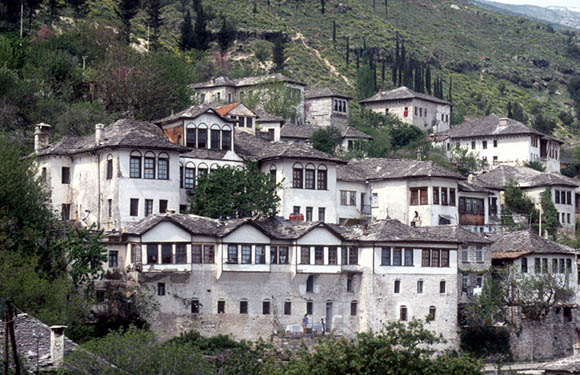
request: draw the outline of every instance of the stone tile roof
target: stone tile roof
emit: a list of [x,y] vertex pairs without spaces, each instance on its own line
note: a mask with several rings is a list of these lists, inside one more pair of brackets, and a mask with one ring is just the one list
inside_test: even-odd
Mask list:
[[197,104],[190,107],[184,110],[159,120],[155,120],[154,123],[161,125],[167,123],[175,121],[181,119],[194,119],[203,114],[209,111],[219,117],[226,122],[234,122],[234,120],[229,119],[219,114],[215,109],[223,106],[223,103],[205,103],[203,104]]
[[235,87],[235,81],[225,76],[218,76],[220,77],[212,78],[209,80],[204,82],[196,83],[192,84],[191,87],[195,89],[198,88],[204,88],[215,87],[226,86]]
[[312,230],[319,227],[329,228],[333,231],[335,230],[329,227],[329,225],[321,222],[292,221],[283,219],[279,217],[273,217],[260,221],[256,221],[256,224],[271,236],[277,239],[292,240],[300,238]]
[[215,150],[209,149],[205,149],[191,148],[188,152],[180,154],[180,157],[185,158],[205,159],[210,160],[223,160],[227,153],[227,151]]
[[94,134],[80,137],[74,137],[68,136],[40,151],[38,156],[49,155],[67,155],[92,151],[107,148],[144,148],[159,149],[177,151],[185,151],[186,149],[169,141],[161,129],[156,125],[150,122],[128,119],[121,119],[104,128],[102,140],[98,146],[96,143]]
[[367,176],[363,171],[358,169],[348,164],[345,165],[341,165],[337,166],[337,181],[354,182],[366,182]]
[[349,161],[347,166],[341,166],[337,167],[337,171],[338,179],[345,179],[351,173],[356,176],[363,176],[364,180],[359,181],[409,178],[418,177],[438,177],[459,180],[464,180],[464,177],[458,173],[446,169],[431,161],[420,161],[409,159],[365,158],[367,159],[353,159]]
[[290,78],[280,73],[272,74],[234,79],[224,76],[217,77],[204,82],[191,84],[191,87],[195,89],[227,86],[234,87],[251,86],[270,81],[280,81],[299,85],[306,86],[303,82]]
[[337,97],[349,100],[353,98],[352,97],[342,94],[335,90],[330,88],[307,88],[305,91],[305,99],[325,98],[328,97]]
[[236,129],[235,138],[235,149],[237,153],[247,158],[254,159],[260,161],[286,159],[309,160],[315,160],[331,162],[339,164],[343,164],[347,162],[331,155],[317,150],[308,145],[295,143],[283,142],[268,142],[245,132]]
[[125,229],[124,234],[141,235],[162,222],[172,222],[183,228],[193,234],[206,235],[212,235],[217,236],[221,231],[223,224],[218,220],[195,215],[174,213],[170,214],[151,215],[137,222],[131,224]]
[[526,230],[520,230],[516,231],[499,233],[489,237],[493,243],[490,248],[492,251],[492,259],[504,259],[508,257],[515,258],[528,253],[545,254],[559,254],[574,255],[574,249],[543,238],[538,235],[534,232]]
[[515,120],[510,119],[506,119],[506,125],[500,125],[500,116],[493,113],[487,116],[466,121],[449,129],[436,134],[438,136],[448,136],[453,139],[456,138],[467,138],[487,136],[518,135],[532,134],[541,137],[548,138],[561,142]]
[[346,126],[341,130],[341,134],[343,138],[360,138],[372,140],[374,138],[373,137],[359,130],[352,126]]
[[268,113],[262,109],[258,108],[251,110],[259,117],[255,120],[259,123],[262,122],[284,122],[284,118],[276,116]]
[[318,130],[323,128],[321,127],[309,125],[299,125],[287,123],[281,128],[281,139],[295,139],[306,140],[310,138],[313,134],[313,133]]
[[458,183],[458,188],[460,192],[482,193],[490,193],[491,191],[483,186],[474,183],[470,183],[465,181],[461,181],[459,182]]
[[414,228],[420,232],[426,233],[430,236],[435,236],[441,238],[453,239],[458,241],[461,243],[470,243],[487,244],[491,244],[490,240],[481,235],[473,233],[458,226],[448,225],[442,225],[440,226],[420,227]]
[[382,91],[370,97],[360,101],[361,104],[366,103],[386,101],[403,100],[413,99],[415,98],[436,103],[442,104],[451,105],[451,103],[447,101],[437,98],[433,96],[416,92],[404,86],[388,91]]
[[580,186],[580,181],[554,172],[541,172],[527,167],[519,166],[501,165],[479,176],[474,180],[476,184],[482,185],[484,187],[504,190],[511,180],[515,181],[523,188],[527,188],[549,186],[561,186],[576,187]]
[[[15,319],[15,324],[14,329],[16,338],[18,353],[25,361],[28,369],[32,372],[36,371],[37,360],[40,372],[51,371],[57,370],[54,366],[50,353],[50,340],[51,332],[50,327],[39,320],[27,314],[19,314]],[[64,341],[64,352],[65,356],[74,350],[79,346],[65,336]],[[0,334],[1,342],[4,342],[5,328],[5,324],[0,324]],[[3,353],[3,345],[0,345],[0,353]]]
[[215,110],[220,116],[224,116],[226,115],[232,110],[238,106],[242,102],[232,102],[234,103],[227,104],[216,108]]

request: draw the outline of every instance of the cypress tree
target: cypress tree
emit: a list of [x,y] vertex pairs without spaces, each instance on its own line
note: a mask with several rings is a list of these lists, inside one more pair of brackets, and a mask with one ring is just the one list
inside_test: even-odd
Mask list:
[[336,49],[336,23],[334,18],[333,21],[333,29],[332,34],[333,48]]
[[431,95],[431,74],[430,65],[427,65],[426,71],[425,74],[425,82],[426,90],[427,94]]
[[346,47],[346,67],[348,68],[350,61],[350,51],[349,42],[350,38],[347,36]]
[[274,44],[272,48],[272,58],[275,65],[275,70],[280,72],[283,68],[285,59],[284,53],[284,49],[285,49],[283,36],[279,33],[274,40]]
[[360,67],[360,48],[355,50],[356,52],[355,51],[356,57],[356,69],[358,70]]
[[388,0],[385,0],[385,18],[388,19]]
[[180,49],[184,52],[191,49],[195,47],[194,32],[191,17],[190,11],[188,10],[185,15],[183,23],[181,27],[181,34],[179,43]]
[[146,10],[148,15],[148,21],[149,25],[152,29],[152,32],[150,36],[150,42],[154,51],[158,50],[160,45],[159,42],[160,33],[160,29],[163,23],[163,20],[161,16],[161,9],[162,7],[161,0],[149,0],[147,4]]
[[257,14],[257,3],[258,2],[254,1],[253,8],[253,14]]
[[198,3],[197,7],[195,24],[194,28],[193,37],[193,48],[198,50],[203,51],[208,49],[209,45],[210,34],[207,30],[207,20],[201,3]]
[[121,32],[119,36],[128,43],[130,43],[131,25],[132,19],[137,15],[138,11],[139,0],[117,0],[117,8],[116,12],[118,16],[122,22],[122,28]]
[[511,101],[508,101],[507,108],[507,117],[511,119],[513,118],[512,110],[511,105]]
[[222,54],[226,52],[236,38],[237,32],[233,24],[227,22],[226,18],[222,16],[222,26],[220,30],[217,34],[217,41],[220,48]]
[[404,44],[404,42],[401,42],[401,53],[398,68],[398,86],[405,85],[405,84],[403,80],[403,74],[405,73],[406,69],[406,52]]
[[372,0],[372,6],[373,10],[375,10],[376,0]]
[[383,57],[382,61],[381,76],[381,80],[384,85],[385,77],[385,60]]
[[449,81],[448,96],[448,100],[451,104],[453,102],[452,95],[452,77],[450,76]]
[[325,0],[320,0],[321,4],[321,15],[324,15],[325,13]]

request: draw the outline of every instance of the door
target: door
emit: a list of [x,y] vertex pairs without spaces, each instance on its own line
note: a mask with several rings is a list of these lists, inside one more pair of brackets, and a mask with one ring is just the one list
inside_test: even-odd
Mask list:
[[326,332],[330,332],[332,328],[332,303],[331,301],[327,301],[326,304]]

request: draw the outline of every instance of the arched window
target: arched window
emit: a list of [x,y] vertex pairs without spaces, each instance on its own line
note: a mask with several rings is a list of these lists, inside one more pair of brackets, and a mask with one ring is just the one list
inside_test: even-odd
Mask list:
[[207,175],[208,171],[208,167],[207,164],[203,163],[200,163],[198,166],[198,178],[203,177],[201,176]]
[[303,167],[301,163],[295,163],[293,166],[293,188],[302,189],[303,187]]
[[168,180],[169,178],[169,156],[168,154],[163,152],[159,154],[158,159],[158,179],[163,180]]
[[310,163],[306,165],[305,178],[305,189],[315,189],[315,166]]
[[327,168],[324,164],[320,164],[318,167],[317,174],[317,189],[320,190],[327,190]]
[[208,146],[208,132],[207,125],[203,124],[198,125],[197,134],[197,148],[202,149],[207,148]]
[[272,177],[274,182],[276,182],[277,169],[275,164],[272,164],[269,169],[270,174]]
[[141,178],[141,163],[142,159],[141,154],[139,151],[132,151],[130,154],[130,178]]
[[225,125],[222,129],[221,145],[221,149],[224,150],[228,151],[232,149],[231,145],[232,143],[232,131],[230,127]]
[[107,158],[106,179],[112,179],[113,177],[113,156],[110,154],[109,155],[108,153]]
[[155,153],[149,151],[145,153],[144,162],[144,172],[143,177],[146,179],[154,179],[155,177]]
[[210,148],[213,150],[219,150],[220,148],[220,132],[221,134],[220,128],[217,124],[213,124],[211,127],[210,138],[211,138],[210,143]]
[[217,171],[218,165],[219,164],[214,163],[210,166],[210,170],[209,172],[210,174],[214,172],[216,169]]
[[186,145],[187,147],[196,148],[196,128],[195,124],[191,123],[187,125],[186,130]]
[[400,321],[407,321],[408,317],[408,310],[406,306],[405,305],[401,305],[403,306],[400,306]]
[[184,188],[187,189],[193,189],[195,186],[195,164],[191,162],[189,162],[185,165],[184,176]]

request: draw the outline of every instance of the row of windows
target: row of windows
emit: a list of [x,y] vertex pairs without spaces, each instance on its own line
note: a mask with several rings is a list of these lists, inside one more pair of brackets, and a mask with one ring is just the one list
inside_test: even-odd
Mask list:
[[347,111],[347,100],[335,99],[333,101],[334,106],[334,110],[335,112],[339,112],[346,113]]
[[556,204],[569,205],[574,205],[572,198],[572,192],[570,191],[556,190],[554,192],[554,200]]
[[199,125],[188,125],[186,131],[186,146],[191,148],[219,150],[223,150],[227,151],[232,149],[232,129],[227,125],[222,128],[214,124],[210,130],[204,123]]
[[[488,141],[486,140],[482,140],[482,149],[487,149],[488,147]],[[473,151],[476,147],[476,141],[471,141],[471,148]],[[498,140],[493,140],[493,146],[494,148],[498,147]],[[460,146],[460,144],[458,141],[456,144],[457,148],[461,147]]]
[[560,216],[560,223],[563,224],[570,224],[571,222],[571,215],[570,213],[566,213],[562,212]]
[[332,246],[328,247],[320,246],[300,246],[300,264],[307,265],[313,264],[316,265],[338,265],[338,253],[340,248],[341,260],[341,265],[358,265],[358,247],[342,247]]
[[[433,187],[433,205],[455,206],[456,202],[456,188],[438,187]],[[423,205],[428,205],[428,187],[417,187],[415,188],[410,188],[410,206]]]
[[461,197],[459,200],[459,214],[485,215],[484,204],[484,200],[482,199]]
[[[550,263],[548,258],[534,258],[534,270],[536,274],[545,273],[559,273],[563,274],[572,272],[572,259],[556,258],[551,259],[551,267],[549,270],[549,265]],[[524,257],[521,260],[521,269],[522,273],[528,273],[528,259]]]
[[[424,292],[424,281],[422,280],[418,280],[416,284],[416,293],[419,294],[423,294]],[[401,280],[398,279],[394,281],[394,294],[400,294],[401,292]],[[446,292],[446,281],[442,279],[439,283],[439,293],[441,294],[445,294]]]
[[[196,174],[198,178],[208,174],[208,166],[204,163],[200,163],[197,167],[197,175],[196,172],[196,167],[194,163],[188,162],[185,166],[180,164],[180,187],[187,189],[194,189],[196,182]],[[217,164],[213,164],[211,167],[210,172],[216,168],[217,168]]]
[[245,116],[229,116],[229,118],[236,121],[235,124],[236,127],[240,127],[253,128],[254,119],[253,117]]
[[[476,247],[475,256],[475,261],[478,262],[484,262],[484,250],[482,246],[478,246]],[[464,264],[469,262],[469,247],[467,246],[462,246],[461,251],[461,260]]]
[[293,188],[302,189],[310,189],[327,190],[327,167],[321,163],[316,170],[314,165],[310,163],[304,168],[301,163],[295,163],[293,166]]
[[[414,266],[414,249],[410,248],[393,248],[387,247],[381,249],[381,266]],[[421,267],[450,267],[449,250],[445,249],[424,249],[420,251],[422,256],[421,261]]]
[[[139,216],[139,198],[130,198],[130,216],[134,217]],[[149,216],[153,214],[154,200],[152,199],[144,199],[144,216]],[[167,212],[168,204],[167,200],[160,199],[158,203],[159,211],[160,214]],[[108,201],[108,216],[111,217],[112,215],[112,201],[110,198]]]
[[340,204],[344,206],[356,206],[356,196],[357,192],[355,191],[351,191],[341,190],[340,193]]
[[416,107],[415,105],[414,110],[414,115],[417,116],[417,115],[420,117],[427,117],[428,112],[427,109],[428,108]]
[[[169,178],[169,156],[165,153],[161,153],[157,156],[152,152],[146,152],[144,156],[138,151],[132,151],[130,155],[130,178],[138,178],[168,180]],[[107,178],[109,178],[109,167],[110,169],[110,175],[112,179],[112,159],[109,159],[107,163]]]
[[[307,207],[309,206],[305,207],[305,220],[309,222],[313,221],[313,216],[314,208],[312,207]],[[325,210],[327,210],[323,207],[319,207],[318,210],[318,221],[323,222],[325,222]],[[302,214],[301,213],[301,207],[299,206],[293,206],[293,214],[298,215]]]

